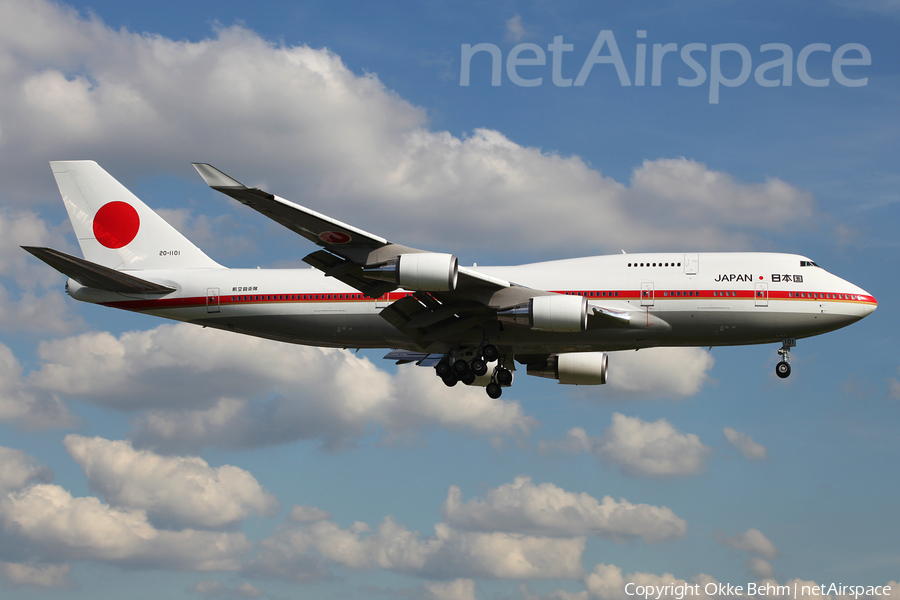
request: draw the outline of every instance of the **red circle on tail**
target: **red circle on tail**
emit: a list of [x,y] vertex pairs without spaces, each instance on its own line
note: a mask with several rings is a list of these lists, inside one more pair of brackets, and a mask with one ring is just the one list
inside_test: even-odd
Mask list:
[[140,219],[136,210],[129,204],[119,201],[114,201],[106,204],[99,209],[93,220],[93,232],[99,243],[108,248],[117,249],[129,244],[136,236],[140,227]]

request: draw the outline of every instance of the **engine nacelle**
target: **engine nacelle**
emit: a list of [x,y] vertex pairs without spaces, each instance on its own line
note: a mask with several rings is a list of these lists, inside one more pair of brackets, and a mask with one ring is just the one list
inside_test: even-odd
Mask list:
[[527,366],[527,374],[546,378],[557,379],[560,384],[577,385],[599,385],[607,383],[608,357],[605,352],[581,352],[579,353],[567,353],[556,355],[551,355],[544,363]]
[[582,296],[553,294],[555,295],[539,296],[532,298],[527,302],[498,312],[498,319],[502,321],[525,325],[537,330],[556,332],[581,332],[587,328],[588,308],[587,299]]
[[399,255],[396,261],[378,266],[364,268],[363,272],[367,278],[390,282],[411,290],[436,291],[451,291],[456,288],[458,276],[458,258],[451,254],[435,253],[411,253]]
[[398,261],[398,282],[402,287],[412,290],[437,291],[451,291],[456,288],[458,276],[458,258],[451,254],[433,253],[401,254]]

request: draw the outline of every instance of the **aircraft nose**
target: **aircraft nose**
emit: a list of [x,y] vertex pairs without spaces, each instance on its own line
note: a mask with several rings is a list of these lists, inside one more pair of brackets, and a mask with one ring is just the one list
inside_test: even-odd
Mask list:
[[867,316],[876,310],[878,304],[876,299],[872,295],[867,292],[863,292],[862,298],[864,303],[862,309],[863,307],[863,317]]

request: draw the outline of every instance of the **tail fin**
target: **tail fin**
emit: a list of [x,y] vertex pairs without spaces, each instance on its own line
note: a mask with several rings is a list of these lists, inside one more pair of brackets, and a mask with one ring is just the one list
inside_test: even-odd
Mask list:
[[144,270],[200,268],[222,268],[103,169],[95,161],[51,161],[51,167],[85,259],[103,266],[121,270]]

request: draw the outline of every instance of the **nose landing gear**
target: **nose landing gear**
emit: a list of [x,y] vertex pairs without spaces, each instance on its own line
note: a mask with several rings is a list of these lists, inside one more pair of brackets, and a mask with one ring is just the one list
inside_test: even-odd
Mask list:
[[777,376],[782,379],[786,378],[791,374],[790,357],[790,348],[797,346],[795,338],[784,338],[782,344],[782,348],[777,351],[782,358],[782,360],[776,365],[775,370]]

